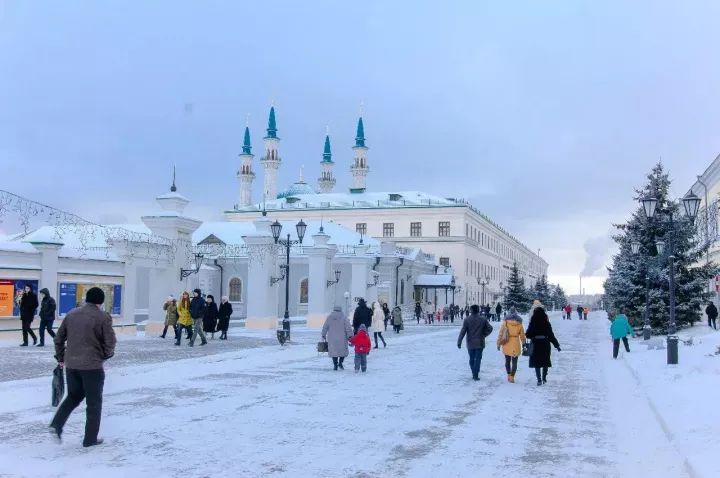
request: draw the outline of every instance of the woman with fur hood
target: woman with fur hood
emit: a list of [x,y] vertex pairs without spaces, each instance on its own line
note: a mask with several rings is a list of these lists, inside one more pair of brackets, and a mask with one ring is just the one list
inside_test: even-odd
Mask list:
[[521,354],[522,350],[522,346],[526,339],[522,319],[518,314],[515,308],[511,307],[507,316],[501,325],[497,340],[497,347],[499,351],[502,347],[502,351],[505,356],[505,365],[508,382],[515,383],[514,379],[516,374],[518,358]]
[[375,349],[378,349],[378,337],[380,338],[385,348],[386,347],[386,343],[382,335],[382,331],[384,330],[384,324],[385,316],[384,312],[382,308],[378,302],[374,302],[372,307],[373,311],[372,322],[372,326],[375,344]]

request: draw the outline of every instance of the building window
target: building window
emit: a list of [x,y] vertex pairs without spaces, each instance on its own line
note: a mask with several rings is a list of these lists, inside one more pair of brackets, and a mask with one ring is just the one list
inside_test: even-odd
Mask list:
[[450,266],[450,258],[448,257],[440,257],[439,262],[441,266],[448,267]]
[[230,280],[229,285],[229,296],[228,298],[230,302],[242,302],[242,282],[240,278],[235,277]]
[[308,302],[308,278],[305,278],[300,281],[300,298],[299,300],[300,304],[307,304]]
[[383,237],[394,237],[394,223],[383,223]]
[[439,222],[439,236],[441,237],[445,237],[450,236],[450,222],[446,221],[443,221]]
[[469,225],[467,223],[466,225],[466,237],[470,237],[469,229]]
[[413,237],[419,237],[422,235],[422,231],[421,222],[411,222],[410,227],[410,236]]
[[366,235],[367,233],[367,223],[356,223],[356,232],[359,234]]

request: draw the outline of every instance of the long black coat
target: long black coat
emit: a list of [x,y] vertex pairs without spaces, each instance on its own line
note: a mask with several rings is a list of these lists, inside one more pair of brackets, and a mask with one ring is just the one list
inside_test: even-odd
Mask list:
[[525,334],[527,338],[532,340],[534,348],[529,360],[529,365],[531,368],[542,367],[552,367],[551,360],[551,344],[559,349],[560,345],[553,333],[552,327],[549,321],[535,320],[531,321]]
[[220,305],[218,312],[218,331],[226,332],[228,330],[230,318],[233,312],[232,306],[229,302],[225,302]]
[[364,324],[368,330],[369,330],[372,325],[372,317],[373,313],[371,309],[364,303],[357,306],[354,312],[353,321],[353,330],[356,334],[360,325]]
[[39,304],[38,301],[37,296],[33,291],[28,293],[23,293],[20,303],[20,316],[22,321],[32,321],[34,317]]
[[216,331],[218,315],[218,308],[216,303],[213,302],[206,305],[203,321],[203,331],[207,333],[212,333]]

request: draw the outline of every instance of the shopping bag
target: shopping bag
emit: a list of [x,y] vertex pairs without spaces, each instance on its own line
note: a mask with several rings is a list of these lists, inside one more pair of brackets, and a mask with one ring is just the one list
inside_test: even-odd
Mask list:
[[64,395],[65,387],[64,376],[64,372],[62,367],[58,365],[53,371],[52,390],[52,406],[57,407],[63,399]]
[[527,341],[523,346],[523,348],[522,355],[528,357],[532,355],[534,349],[534,345],[532,341]]
[[327,353],[328,351],[328,343],[325,341],[321,341],[317,343],[317,349],[318,353]]

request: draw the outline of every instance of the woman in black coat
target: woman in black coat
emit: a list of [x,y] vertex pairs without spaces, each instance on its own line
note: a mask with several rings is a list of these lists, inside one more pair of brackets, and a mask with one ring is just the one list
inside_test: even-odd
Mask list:
[[219,308],[218,315],[218,329],[221,333],[220,340],[227,340],[227,332],[229,325],[230,318],[233,312],[232,306],[229,302],[227,296],[223,296],[221,299],[221,304]]
[[218,310],[217,303],[214,302],[214,298],[212,295],[208,294],[206,298],[206,306],[204,315],[203,320],[203,331],[206,333],[212,333],[211,338],[214,339],[214,334],[216,330],[217,324],[218,314]]
[[547,376],[548,368],[552,367],[551,360],[551,344],[560,352],[560,345],[554,334],[548,317],[543,307],[537,307],[534,311],[527,329],[525,333],[526,337],[532,341],[533,346],[533,350],[529,360],[530,367],[535,369],[537,380],[537,385],[539,386],[547,382]]

